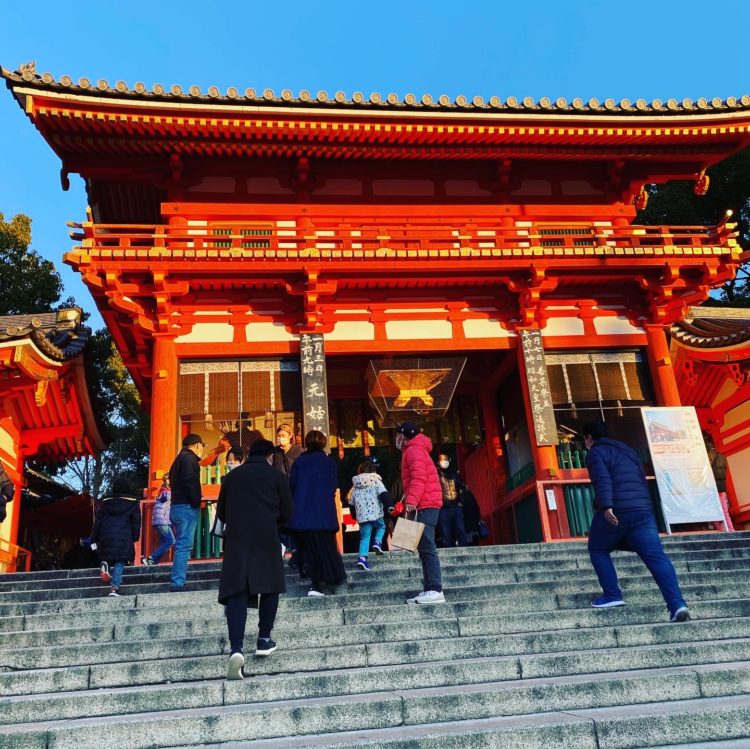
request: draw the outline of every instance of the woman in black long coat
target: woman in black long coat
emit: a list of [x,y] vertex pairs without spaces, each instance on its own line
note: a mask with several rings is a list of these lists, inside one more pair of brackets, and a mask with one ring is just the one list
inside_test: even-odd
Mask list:
[[227,679],[241,679],[244,662],[243,648],[244,634],[248,607],[259,609],[259,627],[256,655],[270,655],[277,647],[271,636],[279,601],[279,594],[286,590],[278,527],[291,517],[293,510],[292,498],[286,477],[271,466],[269,461],[275,446],[268,440],[257,440],[251,447],[247,460],[225,477],[220,490],[217,509],[218,518],[226,523],[224,553],[220,579],[218,601],[226,606],[227,623],[231,649]]
[[337,487],[337,468],[335,463],[324,451],[327,440],[322,432],[313,429],[305,437],[306,451],[297,458],[292,466],[289,479],[293,494],[295,511],[285,527],[294,535],[301,575],[311,578],[311,587],[308,596],[323,596],[322,584],[327,583],[334,586],[346,581],[346,573],[336,543],[336,535],[339,529],[339,521],[336,506],[335,495]]

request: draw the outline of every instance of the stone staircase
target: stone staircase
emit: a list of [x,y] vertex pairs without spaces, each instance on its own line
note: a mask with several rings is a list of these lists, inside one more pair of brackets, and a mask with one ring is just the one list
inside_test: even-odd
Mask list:
[[[570,543],[445,550],[441,551],[448,604],[429,607],[406,606],[405,597],[422,589],[419,561],[406,552],[373,559],[373,572],[354,570],[355,557],[346,557],[350,580],[336,595],[314,600],[291,572],[274,633],[280,649],[268,658],[249,657],[244,682],[225,682],[228,647],[222,609],[216,602],[218,563],[192,564],[189,593],[167,593],[168,566],[126,569],[122,598],[109,598],[94,570],[0,575],[0,747],[19,749],[175,747],[459,747],[611,749],[664,746],[721,749],[750,747],[750,532],[673,538],[666,541],[695,620],[671,625],[655,584],[635,555],[617,554],[627,607],[594,611],[589,602],[598,590],[583,543]],[[255,619],[250,613],[247,646],[255,644]]]

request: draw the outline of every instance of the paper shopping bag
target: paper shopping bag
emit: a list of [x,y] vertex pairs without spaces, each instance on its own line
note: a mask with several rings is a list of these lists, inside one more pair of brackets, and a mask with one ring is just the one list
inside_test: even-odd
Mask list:
[[425,526],[423,523],[403,517],[398,517],[391,539],[390,544],[392,548],[398,548],[412,552],[416,552]]

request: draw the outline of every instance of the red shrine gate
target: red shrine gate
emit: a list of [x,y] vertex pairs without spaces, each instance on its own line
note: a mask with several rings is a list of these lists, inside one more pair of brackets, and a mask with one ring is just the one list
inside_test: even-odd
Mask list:
[[[199,431],[210,445],[226,432],[271,434],[278,423],[288,420],[300,434],[317,417],[328,426],[333,454],[342,464],[342,488],[351,463],[374,452],[395,475],[391,432],[378,424],[366,371],[372,361],[426,360],[437,371],[441,357],[467,359],[454,393],[442,414],[427,413],[432,383],[394,386],[427,432],[456,456],[475,487],[494,539],[506,541],[563,538],[585,533],[589,503],[577,437],[582,422],[603,414],[615,435],[640,446],[644,435],[634,416],[640,406],[681,404],[664,331],[734,273],[742,258],[731,222],[709,227],[644,227],[630,224],[647,197],[644,185],[669,179],[694,179],[697,191],[708,189],[705,168],[749,143],[750,101],[619,102],[483,100],[345,96],[226,92],[155,88],[72,81],[28,70],[2,73],[25,112],[62,159],[64,185],[70,172],[85,178],[92,209],[72,234],[80,244],[65,257],[89,286],[138,387],[152,410],[151,483],[155,488],[186,430]],[[300,363],[300,336],[311,334],[320,345],[320,358]],[[325,376],[328,392],[321,405],[306,410],[303,396]],[[222,460],[206,472],[206,495],[213,493]]]

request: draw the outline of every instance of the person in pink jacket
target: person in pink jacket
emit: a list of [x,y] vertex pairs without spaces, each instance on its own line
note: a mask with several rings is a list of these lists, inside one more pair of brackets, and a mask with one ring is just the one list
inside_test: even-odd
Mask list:
[[436,468],[431,458],[432,442],[414,422],[405,422],[396,426],[397,434],[396,447],[402,450],[401,469],[405,500],[405,507],[407,514],[415,513],[415,519],[424,524],[424,529],[418,548],[423,574],[423,591],[416,596],[406,601],[411,604],[421,604],[444,603],[445,599],[442,588],[441,568],[435,542],[435,532],[442,503],[442,491]]

